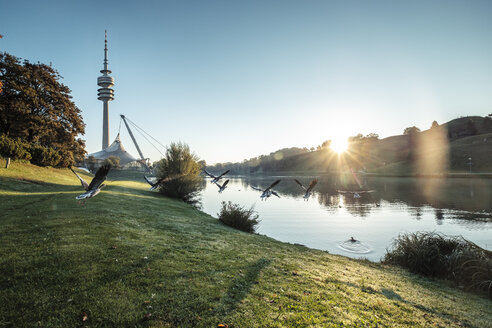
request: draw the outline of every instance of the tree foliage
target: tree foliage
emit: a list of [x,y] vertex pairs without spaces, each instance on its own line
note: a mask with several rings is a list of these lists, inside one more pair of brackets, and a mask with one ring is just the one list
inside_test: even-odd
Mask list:
[[[85,126],[79,110],[71,99],[70,89],[59,81],[62,77],[50,66],[39,63],[31,63],[6,53],[0,53],[0,79],[4,87],[0,95],[0,134],[5,135],[10,138],[19,138],[30,144],[35,152],[45,159],[52,157],[50,163],[54,163],[56,156],[60,157],[56,166],[67,166],[73,164],[75,159],[81,159],[85,153],[83,141],[76,136],[84,133]],[[42,151],[39,146],[46,149]]]
[[[104,162],[104,164],[110,164],[112,168],[119,168],[120,166],[120,158],[116,156],[109,156]],[[93,157],[92,155],[91,157]]]
[[159,191],[169,197],[181,199],[186,202],[195,205],[199,203],[198,196],[203,187],[203,180],[200,175],[202,170],[198,156],[191,152],[189,146],[179,142],[170,144],[166,151],[165,157],[156,163],[157,174],[158,178],[169,178],[160,185]]
[[418,128],[414,126],[410,127],[405,128],[403,134],[406,135],[410,135],[415,134],[419,132],[420,132],[422,131]]

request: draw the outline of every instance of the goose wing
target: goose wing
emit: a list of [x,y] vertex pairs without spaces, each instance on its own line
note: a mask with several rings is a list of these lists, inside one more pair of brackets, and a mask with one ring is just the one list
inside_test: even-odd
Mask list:
[[144,174],[144,179],[145,179],[147,183],[153,187],[154,187],[154,183],[146,176]]
[[223,188],[229,183],[229,179],[225,181],[221,187],[222,188]]
[[274,182],[266,189],[264,190],[266,191],[270,190],[272,188],[280,182],[282,180],[277,180]]
[[88,188],[88,190],[97,189],[105,180],[109,171],[111,168],[111,164],[108,163],[100,167],[97,171]]
[[216,177],[212,174],[207,171],[208,170],[203,170],[204,173],[210,177],[215,179]]
[[293,180],[299,185],[299,186],[305,190],[307,189],[303,186],[301,182],[296,179]]
[[319,180],[316,179],[312,180],[310,184],[306,190],[306,192],[310,192],[314,187],[317,183],[318,181]]
[[263,189],[260,188],[255,186],[250,186],[252,189],[263,192]]
[[272,190],[271,193],[279,198],[280,198],[280,197],[277,192],[276,192]]
[[230,171],[231,170],[227,170],[221,174],[217,177],[219,179]]
[[89,184],[72,169],[72,167],[70,167],[70,169],[77,177],[79,179],[82,186],[86,191],[89,189]]

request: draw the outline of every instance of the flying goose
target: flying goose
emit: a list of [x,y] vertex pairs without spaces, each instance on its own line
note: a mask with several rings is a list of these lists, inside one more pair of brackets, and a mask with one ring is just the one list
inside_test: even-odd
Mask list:
[[71,169],[72,171],[79,179],[86,192],[76,197],[77,200],[83,200],[81,199],[91,198],[97,195],[100,191],[105,186],[104,182],[110,169],[111,169],[111,164],[107,163],[99,168],[96,173],[90,184],[83,180],[76,172]]
[[151,185],[151,188],[148,190],[152,191],[156,189],[164,182],[172,180],[182,176],[184,174],[174,174],[176,175],[172,175],[158,179],[156,182],[152,182],[151,178],[148,177],[144,175],[144,178],[149,185]]
[[303,186],[301,182],[296,179],[293,180],[299,185],[299,186],[305,190],[305,194],[303,197],[306,202],[309,198],[311,194],[311,192],[315,185],[317,184],[318,180],[316,179],[312,180],[308,187],[307,188]]
[[282,180],[277,180],[271,184],[268,188],[264,189],[264,190],[258,187],[250,186],[254,189],[262,192],[261,197],[260,195],[261,200],[265,200],[271,196],[272,195],[274,195],[280,198],[280,197],[272,188],[280,182]]
[[219,181],[222,177],[223,176],[229,172],[231,170],[228,170],[224,172],[218,176],[216,176],[212,174],[205,170],[203,170],[205,174],[212,178],[211,183],[215,183]]
[[148,177],[144,175],[144,178],[149,185],[151,186],[149,190],[152,191],[158,188],[163,182],[171,180],[175,178],[175,176],[173,177],[166,177],[158,179],[156,182],[152,182],[149,177]]
[[229,179],[227,180],[221,185],[217,182],[215,182],[215,186],[216,184],[219,188],[218,192],[221,193],[226,189],[228,182],[229,184]]

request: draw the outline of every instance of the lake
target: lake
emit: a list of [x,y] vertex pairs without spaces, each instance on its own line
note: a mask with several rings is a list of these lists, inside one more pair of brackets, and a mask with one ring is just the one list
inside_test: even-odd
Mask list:
[[[222,201],[232,201],[248,208],[254,205],[261,221],[257,228],[257,233],[266,235],[281,241],[300,244],[332,253],[357,258],[366,258],[372,261],[379,261],[391,245],[394,238],[403,232],[434,231],[449,235],[460,235],[486,249],[492,250],[492,179],[465,179],[360,177],[356,178],[358,184],[354,184],[354,179],[342,179],[328,176],[320,177],[313,194],[308,201],[303,200],[304,191],[294,181],[295,177],[306,187],[312,179],[308,177],[273,176],[247,177],[231,177],[228,186],[222,193],[218,193],[218,187],[208,180],[202,194],[203,211],[215,217],[220,209]],[[280,198],[273,196],[264,201],[259,200],[261,192],[254,190],[252,186],[264,189],[277,179],[283,180],[273,189],[279,194]],[[356,198],[354,191],[358,191],[360,198]],[[348,241],[352,236],[357,242]]]

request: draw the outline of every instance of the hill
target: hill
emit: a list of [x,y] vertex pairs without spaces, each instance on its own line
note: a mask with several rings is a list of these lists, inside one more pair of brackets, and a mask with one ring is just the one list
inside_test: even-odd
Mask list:
[[41,168],[14,162],[9,169],[0,168],[0,325],[8,327],[77,327],[216,327],[219,323],[233,327],[418,327],[429,326],[452,327],[491,327],[492,317],[491,301],[481,296],[464,292],[443,282],[422,278],[400,269],[366,261],[358,261],[299,246],[279,242],[265,236],[243,233],[222,225],[217,220],[180,201],[165,198],[148,191],[139,174],[111,171],[107,182],[108,187],[84,205],[76,203],[74,197],[82,191],[78,181],[68,169]]
[[208,169],[220,171],[227,169],[236,174],[265,173],[276,173],[319,174],[344,171],[350,168],[381,174],[396,174],[401,175],[424,174],[438,174],[450,172],[468,172],[470,167],[468,158],[472,158],[472,172],[477,173],[492,173],[492,118],[473,116],[459,118],[424,131],[410,134],[393,136],[382,139],[360,135],[352,138],[347,151],[340,155],[334,152],[328,147],[318,146],[318,150],[303,148],[301,153],[286,153],[282,150],[238,163],[217,164]]

